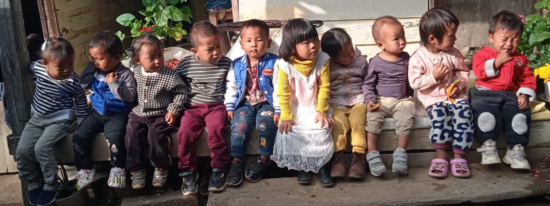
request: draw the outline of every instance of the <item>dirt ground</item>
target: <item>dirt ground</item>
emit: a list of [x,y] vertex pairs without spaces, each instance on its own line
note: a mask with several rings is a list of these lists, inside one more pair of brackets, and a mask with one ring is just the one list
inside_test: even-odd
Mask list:
[[2,185],[2,189],[0,189],[0,206],[18,206],[23,204],[21,190],[20,181],[17,175],[18,174],[3,174],[1,175],[0,176],[0,184]]

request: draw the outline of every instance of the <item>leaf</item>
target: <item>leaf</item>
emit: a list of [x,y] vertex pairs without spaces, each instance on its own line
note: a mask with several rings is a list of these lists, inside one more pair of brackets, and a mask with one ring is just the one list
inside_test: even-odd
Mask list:
[[178,22],[184,20],[185,14],[180,10],[173,6],[168,6],[163,13],[166,12],[166,13],[171,20]]
[[157,1],[155,0],[142,0],[142,4],[146,7],[151,7],[156,5],[157,3]]
[[129,13],[125,13],[117,17],[116,21],[120,24],[124,26],[130,26],[132,22],[135,18],[135,16]]
[[184,13],[185,14],[189,17],[192,17],[193,16],[192,13],[191,9],[187,6],[182,7],[181,9]]
[[180,0],[166,0],[166,5],[169,6],[173,6],[180,2]]
[[123,34],[120,30],[116,32],[115,34],[122,42],[125,38],[125,34]]
[[548,39],[550,39],[550,32],[546,31],[544,32],[536,33],[532,34],[529,40],[529,44],[531,45],[535,45],[539,43]]
[[163,26],[167,25],[169,17],[168,16],[168,12],[169,14],[168,10],[164,10],[164,11],[156,15],[158,16],[155,17],[156,21],[156,25],[159,26]]

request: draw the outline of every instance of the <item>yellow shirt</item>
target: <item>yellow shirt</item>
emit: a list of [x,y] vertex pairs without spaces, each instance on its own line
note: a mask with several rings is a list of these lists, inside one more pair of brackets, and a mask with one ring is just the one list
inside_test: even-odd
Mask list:
[[[284,71],[279,68],[279,77],[278,88],[276,92],[277,97],[279,98],[279,102],[281,110],[281,114],[280,119],[282,121],[290,120],[294,120],[294,117],[290,103],[291,95],[289,83],[288,79],[288,75]],[[330,97],[330,80],[329,65],[329,61],[323,66],[321,71],[321,75],[317,83],[318,89],[317,106],[316,111],[321,113],[325,115],[329,107],[328,101]],[[313,69],[315,65],[315,60],[308,60],[302,61],[293,56],[292,55],[291,60],[292,65],[296,68],[299,73],[307,77]]]

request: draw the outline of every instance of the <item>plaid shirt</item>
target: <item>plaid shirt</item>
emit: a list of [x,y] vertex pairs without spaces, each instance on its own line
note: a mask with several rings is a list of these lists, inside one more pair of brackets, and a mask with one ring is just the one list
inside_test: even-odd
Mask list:
[[253,66],[252,68],[248,67],[247,69],[246,84],[246,93],[245,97],[248,102],[252,105],[255,105],[261,102],[266,101],[266,99],[262,93],[261,89],[259,88],[258,81],[257,67]]
[[184,108],[184,104],[187,100],[187,91],[186,86],[176,72],[169,68],[163,67],[159,73],[155,72],[148,73],[143,70],[142,66],[139,66],[134,69],[134,74],[137,84],[137,92],[138,100],[136,105],[133,109],[133,113],[139,116],[146,116],[161,115],[169,111],[179,116]]

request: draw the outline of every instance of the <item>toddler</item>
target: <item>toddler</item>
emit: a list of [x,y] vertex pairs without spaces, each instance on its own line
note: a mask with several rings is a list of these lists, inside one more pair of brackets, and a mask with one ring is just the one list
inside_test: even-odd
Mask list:
[[536,79],[528,65],[528,59],[516,50],[520,41],[524,26],[520,17],[510,11],[502,11],[493,17],[489,25],[489,39],[493,47],[484,47],[473,56],[473,69],[477,79],[475,88],[470,89],[471,106],[474,115],[475,135],[484,145],[476,150],[482,153],[482,164],[499,164],[500,160],[495,143],[503,131],[509,147],[503,160],[505,164],[510,164],[513,169],[531,169],[525,155],[524,148],[528,143],[531,118],[531,111],[529,107],[529,101],[535,100]]
[[[445,148],[448,144],[452,144],[454,155],[450,162],[452,174],[457,177],[470,177],[470,171],[464,156],[472,144],[473,134],[473,116],[467,98],[466,91],[469,79],[469,70],[465,64],[461,53],[453,47],[456,40],[456,33],[460,22],[453,13],[443,9],[431,9],[421,17],[420,26],[421,47],[410,57],[408,74],[411,87],[417,91],[418,98],[426,108],[430,121],[430,132],[429,136],[437,154],[437,158],[432,161],[428,174],[433,177],[446,177],[449,169],[449,163],[446,158]],[[449,95],[454,101],[447,96],[447,90],[456,80],[460,80],[454,86]]]

